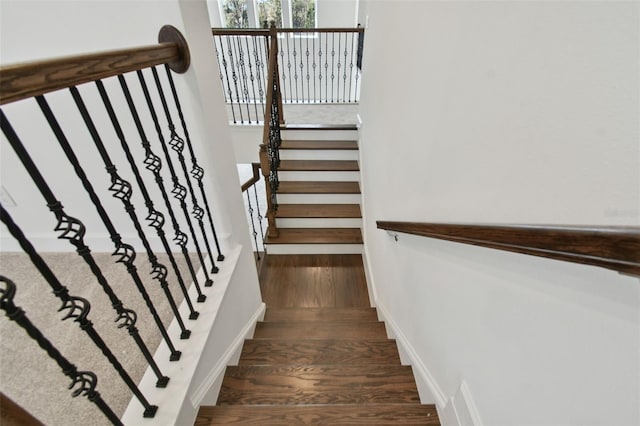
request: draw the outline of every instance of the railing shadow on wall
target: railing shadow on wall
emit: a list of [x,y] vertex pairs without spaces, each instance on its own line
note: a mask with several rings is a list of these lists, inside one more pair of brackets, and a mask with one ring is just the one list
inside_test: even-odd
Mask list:
[[[359,100],[364,28],[319,28],[315,29],[285,28],[275,28],[278,45],[278,72],[283,104],[356,104]],[[271,40],[275,39],[268,29],[232,29],[214,28],[212,31],[225,100],[229,108],[232,122],[242,124],[259,124],[265,115],[267,102],[269,49]]]
[[[15,103],[35,103],[39,112],[35,111],[28,121],[42,121],[51,133],[47,140],[23,140],[21,133],[29,134],[20,121],[14,126],[10,111],[0,111],[2,133],[56,221],[55,231],[74,248],[108,298],[117,317],[115,326],[127,332],[155,374],[157,387],[166,387],[170,379],[164,375],[138,331],[138,314],[126,306],[95,260],[85,239],[87,230],[81,219],[70,214],[89,214],[72,204],[66,207],[57,195],[59,182],[49,172],[50,168],[37,163],[32,156],[35,151],[61,148],[68,164],[55,166],[72,168],[113,242],[115,262],[122,265],[144,301],[155,324],[170,352],[170,360],[179,362],[181,356],[162,322],[137,270],[138,259],[133,244],[142,245],[152,271],[151,276],[161,287],[179,326],[179,339],[189,339],[191,333],[177,306],[176,295],[179,291],[188,306],[188,320],[197,320],[196,303],[205,303],[206,297],[201,288],[213,285],[210,274],[219,271],[215,262],[224,260],[215,229],[203,179],[205,171],[198,163],[172,73],[184,73],[189,67],[189,49],[181,33],[170,25],[160,29],[157,45],[8,66],[0,68],[0,104],[8,110]],[[147,400],[119,359],[98,332],[91,321],[89,300],[71,294],[33,245],[30,236],[21,229],[22,217],[12,217],[9,207],[0,206],[1,219],[9,233],[17,241],[60,301],[60,308],[52,307],[50,312],[63,311],[63,320],[72,319],[96,346],[144,409],[144,417],[154,417],[158,407]],[[99,408],[112,423],[120,425],[120,420],[101,398],[96,388],[96,375],[89,371],[79,371],[28,318],[28,314],[14,304],[14,297],[25,283],[13,282],[10,271],[3,271],[0,281],[0,306],[12,320],[18,323],[72,380],[73,396],[84,395]],[[106,196],[109,192],[120,203],[139,241],[124,241]],[[110,185],[102,190],[96,182],[95,164],[77,155],[89,145],[106,171]],[[78,118],[76,126],[84,128],[90,138],[80,141],[74,140],[75,132],[64,129],[70,115]],[[152,246],[152,238],[159,239],[171,266],[161,264]],[[72,103],[75,112],[55,107],[63,91]],[[174,253],[177,249],[184,258],[189,273],[180,270]],[[167,220],[173,232],[172,243],[164,232]],[[168,272],[170,267],[177,282],[168,282]],[[154,229],[155,237],[151,237],[147,226]],[[187,284],[191,282],[195,291],[190,293]],[[44,96],[54,91],[62,91],[54,96]]]

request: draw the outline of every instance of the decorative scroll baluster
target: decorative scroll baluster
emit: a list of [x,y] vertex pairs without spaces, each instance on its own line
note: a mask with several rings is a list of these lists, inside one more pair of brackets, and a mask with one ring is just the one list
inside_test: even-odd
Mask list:
[[[221,70],[223,67],[226,80],[226,85],[228,97],[228,102],[232,103],[231,104],[231,108],[233,121],[234,124],[237,123],[235,114],[235,110],[233,98],[233,93],[231,84],[229,78],[227,62],[227,55],[225,54],[224,45],[220,37],[218,44],[220,46],[220,50],[222,59],[222,65]],[[223,84],[224,87],[224,81]]]
[[318,56],[318,98],[319,102],[322,102],[322,77],[323,79],[322,70],[322,58],[323,54],[322,45],[322,37],[323,33],[319,33],[318,43],[319,47]]
[[158,378],[156,387],[165,387],[169,380],[168,377],[164,377],[136,328],[137,314],[132,310],[125,308],[122,302],[117,296],[104,276],[100,268],[91,254],[90,248],[85,244],[84,239],[86,229],[80,220],[66,214],[61,203],[56,197],[26,150],[23,144],[5,116],[1,111],[2,129],[10,144],[46,201],[49,208],[55,216],[58,222],[55,230],[61,233],[59,238],[66,239],[75,247],[78,254],[87,264],[111,302],[113,308],[118,315],[116,322],[120,322],[118,328],[125,328],[138,346],[143,355]]
[[[257,103],[258,101],[256,94],[256,83],[253,70],[253,66],[251,61],[252,57],[250,51],[249,41],[247,36],[244,37],[245,42],[247,55],[248,59],[247,61],[249,72],[249,76],[250,84],[252,89],[254,109],[255,109],[256,123],[258,123],[260,115],[259,115]],[[257,69],[257,62],[256,64],[256,71]],[[255,63],[255,56],[254,61]]]
[[306,69],[307,91],[307,101],[309,102],[311,101],[310,94],[310,73],[309,58],[310,54],[309,49],[309,37],[306,37]]
[[[335,47],[335,33],[332,33],[332,49],[331,54],[332,58],[331,73],[331,81],[332,85],[331,96],[331,102],[334,102],[334,95],[336,92],[336,90],[334,86],[335,80],[335,58],[336,54]],[[339,53],[338,55],[338,64],[339,62]],[[338,86],[339,84],[339,79],[338,81]],[[339,64],[338,67],[339,69]]]
[[[303,76],[304,78],[303,66],[304,68],[303,61],[303,54],[302,39],[302,35],[300,32],[297,37],[300,50],[300,64],[298,65],[300,69],[300,80],[299,82],[301,91],[301,95],[302,96],[298,97],[297,102],[304,102],[304,83]],[[294,39],[294,47],[295,45],[295,38]],[[298,83],[297,79],[296,78],[296,83]],[[295,33],[294,32],[294,37],[295,37]]]
[[325,102],[329,102],[329,94],[328,87],[329,77],[329,73],[328,69],[329,65],[328,63],[330,52],[329,54],[328,41],[329,37],[328,33],[325,37],[325,91]]
[[[290,35],[285,33],[284,38],[286,39],[287,49],[287,66],[289,77],[289,86],[290,100],[292,103],[293,99],[293,85],[292,87],[293,81],[292,83],[291,69],[292,65],[291,64],[291,51],[289,41]],[[297,97],[297,86],[296,88],[296,99]],[[294,54],[294,63],[295,61],[295,52]],[[273,82],[269,82],[270,85]]]
[[[77,322],[81,330],[85,332],[96,346],[107,359],[137,399],[144,407],[144,417],[150,418],[155,416],[158,407],[150,404],[138,388],[135,383],[95,329],[92,322],[88,318],[91,304],[85,299],[69,295],[68,289],[60,283],[58,279],[32,245],[4,207],[0,203],[0,219],[6,226],[10,234],[14,237],[53,290],[53,294],[63,302],[59,310],[66,313],[62,320],[72,319]],[[6,118],[0,109],[1,122],[4,130]]]
[[347,76],[346,71],[347,73],[347,58],[348,52],[347,45],[348,47],[347,40],[347,34],[345,34],[344,47],[344,56],[343,77],[343,102],[346,102],[347,98],[346,99]]
[[247,110],[248,123],[251,124],[252,122],[251,115],[249,94],[246,71],[244,59],[245,55],[243,50],[240,35],[233,38],[235,40],[234,47],[236,50],[236,56],[238,59],[237,67],[239,71],[240,75],[240,84],[243,98],[243,102]]
[[[253,47],[253,54],[254,58],[256,79],[258,88],[258,97],[255,101],[260,104],[262,109],[262,118],[264,115],[265,110],[264,105],[265,100],[264,99],[264,89],[262,77],[263,68],[263,64],[259,54],[260,49],[258,47],[259,40],[258,37],[252,37]],[[261,116],[257,112],[259,122]]]
[[[132,247],[124,244],[120,241],[120,235],[116,233],[110,220],[100,203],[80,165],[78,160],[63,134],[54,117],[49,123],[56,128],[55,133],[59,134],[59,142],[76,171],[82,182],[87,181],[87,188],[102,220],[109,231],[112,239],[116,245],[116,251],[112,254],[120,258],[116,261],[124,264],[142,296],[152,316],[171,352],[170,361],[180,360],[181,352],[176,350],[156,309],[138,274],[134,263],[135,253]],[[77,87],[71,87],[70,92],[93,140],[104,162],[112,183],[109,190],[113,192],[113,196],[123,202],[125,209],[130,215],[147,252],[151,252],[147,239],[143,232],[130,199],[133,191],[130,183],[120,177],[115,166],[111,161]],[[175,302],[168,289],[165,277],[167,272],[165,267],[158,264],[155,255],[151,254],[150,259],[153,268],[152,275],[158,278],[168,298],[170,305],[175,306]],[[176,308],[174,312],[179,322],[183,322]]]
[[112,424],[117,425],[122,425],[122,422],[102,398],[100,394],[96,389],[97,381],[97,377],[93,372],[87,371],[78,371],[77,367],[68,360],[40,331],[29,319],[24,310],[14,304],[13,300],[16,293],[16,286],[12,281],[5,277],[0,275],[0,309],[4,310],[7,317],[18,324],[47,354],[51,358],[58,364],[64,374],[72,380],[69,389],[74,389],[72,393],[72,397],[76,397],[82,395],[97,406],[100,411],[107,417]]
[[243,116],[241,103],[240,98],[240,92],[238,89],[238,76],[236,72],[236,67],[234,61],[233,51],[231,39],[231,36],[227,36],[227,54],[229,58],[229,61],[231,65],[232,77],[234,87],[240,116],[240,122],[244,124],[244,120]]
[[[264,218],[261,214],[260,207],[259,199],[257,189],[257,185],[253,185],[255,198],[256,202],[256,209],[258,222],[260,231],[260,235],[262,240],[263,252],[267,253],[266,252],[266,249],[264,239],[265,236],[262,222]],[[259,257],[258,260],[260,260]]]
[[[170,68],[167,64],[165,68],[172,94],[181,123],[181,124],[191,158],[192,168],[191,173],[193,177],[197,181],[207,214],[209,222],[218,254],[217,259],[219,261],[224,261],[225,257],[222,253],[213,220],[211,211],[202,180],[204,176],[204,169],[198,165],[193,147],[179,99],[175,86]],[[217,273],[218,269],[215,265],[211,253],[209,253],[213,265],[212,270],[213,273]]]
[[[169,146],[177,153],[179,160],[192,202],[193,208],[192,214],[198,222],[208,255],[212,263],[214,270],[216,270],[215,264],[202,219],[204,215],[204,210],[199,206],[198,201],[189,176],[183,153],[185,143],[183,139],[178,136],[166,100],[159,78],[156,68],[152,67],[153,76],[169,126],[170,136]],[[205,286],[211,286],[214,282],[208,277],[207,269],[196,235],[190,220],[188,219],[189,226],[197,253],[205,275]],[[167,151],[165,151],[175,185],[177,183],[177,179]],[[181,206],[186,217],[188,218],[186,204],[183,198],[180,202]]]
[[254,217],[253,215],[254,211],[251,203],[249,191],[246,191],[248,206],[248,211],[250,220],[252,227],[252,236],[253,236],[256,249],[257,257],[258,262],[260,258],[260,257],[257,238],[257,231],[255,225]]
[[[143,195],[149,213],[146,219],[149,221],[149,225],[156,229],[157,234],[160,238],[164,248],[167,254],[189,309],[190,313],[189,319],[195,320],[199,317],[199,312],[195,311],[191,302],[187,289],[164,232],[162,228],[164,224],[164,216],[154,208],[154,204],[149,195],[143,180],[136,165],[127,142],[124,138],[121,138],[121,144]],[[146,168],[152,172],[161,189],[164,200],[168,205],[168,199],[160,174],[161,163],[159,158],[152,153],[134,103],[125,80],[123,76],[119,74],[118,79],[124,94],[132,116],[142,142],[146,157],[144,161]],[[111,121],[117,133],[122,134],[122,130],[115,114],[110,114]],[[103,101],[108,110],[113,111],[112,106],[105,93],[103,97]],[[182,238],[176,241],[182,242]]]
[[353,79],[354,61],[353,63],[354,51],[354,44],[355,34],[357,33],[352,33],[351,36],[351,48],[350,63],[349,84],[349,97],[348,102],[351,103],[352,87]]

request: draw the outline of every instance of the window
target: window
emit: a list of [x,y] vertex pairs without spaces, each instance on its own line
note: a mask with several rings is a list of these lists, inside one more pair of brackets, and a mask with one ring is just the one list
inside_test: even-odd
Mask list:
[[222,19],[226,28],[249,28],[249,22],[247,8],[247,0],[223,0],[222,5]]
[[257,0],[258,15],[258,19],[260,27],[267,28],[271,26],[271,22],[273,21],[276,27],[282,27],[282,7],[281,0]]
[[316,28],[316,0],[291,0],[292,20],[292,28]]

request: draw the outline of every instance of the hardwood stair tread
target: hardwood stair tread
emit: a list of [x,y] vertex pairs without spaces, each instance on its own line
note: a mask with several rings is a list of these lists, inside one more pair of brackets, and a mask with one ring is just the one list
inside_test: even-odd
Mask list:
[[303,404],[355,404],[378,403],[419,403],[419,398],[411,367],[403,366],[378,365],[373,368],[369,366],[235,366],[227,367],[218,399],[218,405],[249,404],[270,404],[274,405]]
[[[265,240],[265,244],[362,244],[363,242],[361,230],[358,228],[278,228],[279,232],[278,237],[272,237],[268,236]],[[267,230],[267,235],[270,233]]]
[[333,339],[313,340],[302,340],[273,339],[269,340],[245,340],[240,359],[239,365],[366,365],[377,364],[400,365],[400,360],[395,341],[387,339],[370,339],[348,340]]
[[257,322],[253,339],[255,340],[262,339],[303,339],[307,340],[320,339],[383,339],[387,338],[384,322],[324,321],[322,322]]
[[360,194],[360,187],[358,182],[330,181],[281,181],[278,189],[278,193],[287,194]]
[[238,405],[216,406],[205,406],[201,407],[195,422],[194,426],[204,426],[222,424],[284,425],[295,424],[316,424],[334,425],[347,424],[351,425],[364,424],[370,425],[381,424],[408,425],[440,425],[435,405],[403,404],[363,404],[361,405],[284,406],[244,406]]
[[281,204],[278,207],[277,218],[362,218],[360,204]]
[[279,149],[288,150],[296,149],[294,150],[358,150],[357,141],[353,140],[283,140]]
[[358,128],[356,124],[285,124],[280,126],[282,130],[357,130]]
[[359,171],[358,161],[354,160],[281,160],[278,170],[281,171]]
[[294,322],[307,321],[369,321],[378,322],[377,312],[375,308],[364,307],[342,308],[297,308],[293,307],[289,308],[272,308],[270,307],[266,309],[263,322],[283,322],[290,321]]

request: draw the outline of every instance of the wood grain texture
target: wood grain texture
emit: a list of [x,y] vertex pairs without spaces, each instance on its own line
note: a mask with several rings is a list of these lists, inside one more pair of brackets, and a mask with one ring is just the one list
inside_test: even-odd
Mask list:
[[260,285],[263,300],[269,308],[278,307],[299,307],[303,308],[326,307],[370,307],[365,274],[361,255],[267,255],[260,277]]
[[326,321],[322,322],[257,322],[253,339],[325,339],[383,339],[387,337],[385,327],[383,322],[358,322],[336,321]]
[[255,163],[251,163],[252,167],[252,177],[242,184],[241,188],[242,192],[244,192],[260,180],[260,167],[261,167],[260,163],[254,162]]
[[321,181],[281,181],[279,186],[278,193],[289,194],[360,194],[360,187],[358,182]]
[[378,221],[377,226],[382,229],[496,249],[607,268],[621,272],[640,276],[640,227],[559,226],[524,225],[451,224]]
[[156,45],[66,57],[57,59],[45,60],[13,65],[4,66],[0,68],[0,105],[85,83],[156,65],[173,62],[178,62],[183,58],[178,43],[171,43],[161,43]]
[[283,140],[280,147],[281,150],[358,150],[358,146],[357,141],[351,140]]
[[361,231],[359,228],[279,228],[279,233],[277,237],[266,236],[265,244],[362,244],[363,242]]
[[333,405],[311,406],[226,406],[202,407],[195,422],[195,426],[203,426],[223,424],[267,425],[390,425],[440,425],[436,408],[432,405],[404,404],[400,406],[396,404],[363,404],[361,405]]
[[244,343],[239,365],[278,365],[282,364],[299,365],[358,365],[379,364],[400,365],[400,360],[395,342],[387,339],[356,339],[352,340],[336,339],[304,340],[273,339],[269,340],[249,340]]
[[1,392],[0,393],[0,424],[4,426],[43,426],[43,424],[24,409]]
[[296,322],[341,321],[378,322],[377,312],[375,308],[364,307],[360,308],[287,308],[269,307],[266,310],[263,322],[286,322],[284,321]]
[[277,217],[282,218],[361,218],[362,216],[359,204],[280,204],[278,208]]
[[281,171],[359,171],[358,161],[352,160],[281,160],[278,170]]
[[354,404],[377,403],[419,403],[419,398],[411,367],[401,366],[378,365],[374,367],[366,366],[233,366],[227,368],[218,399],[218,405],[241,404],[271,404],[275,405],[296,404]]

